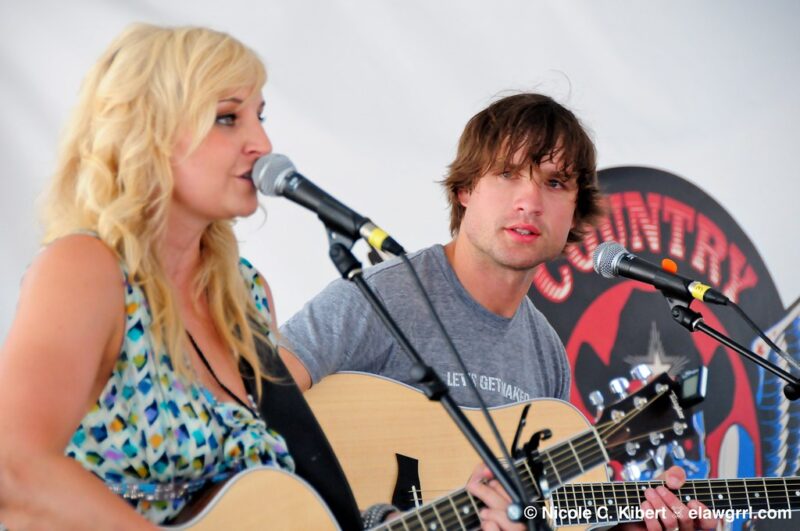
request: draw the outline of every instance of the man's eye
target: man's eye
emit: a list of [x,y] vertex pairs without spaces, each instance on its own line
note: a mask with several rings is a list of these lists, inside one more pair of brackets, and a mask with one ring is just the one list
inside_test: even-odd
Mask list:
[[556,189],[563,188],[565,187],[565,183],[558,179],[550,179],[549,182],[549,186],[552,188]]
[[510,171],[504,171],[500,173],[500,176],[505,179],[510,179],[514,177],[513,173]]
[[224,114],[216,116],[216,123],[220,125],[224,125],[231,126],[236,123],[236,114]]

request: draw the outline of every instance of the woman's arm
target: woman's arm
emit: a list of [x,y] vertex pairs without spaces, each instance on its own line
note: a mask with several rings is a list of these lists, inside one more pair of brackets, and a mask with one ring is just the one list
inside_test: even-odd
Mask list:
[[124,285],[116,257],[100,240],[89,236],[75,235],[56,241],[37,256],[24,278],[14,321],[0,352],[0,495],[0,521],[12,530],[61,528],[128,529],[154,529],[150,524],[92,474],[64,454],[64,450],[84,415],[97,399],[109,376],[119,351],[125,326]]

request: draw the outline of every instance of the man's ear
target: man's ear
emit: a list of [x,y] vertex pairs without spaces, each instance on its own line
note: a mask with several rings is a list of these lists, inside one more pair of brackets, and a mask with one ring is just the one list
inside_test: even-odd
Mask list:
[[457,195],[458,201],[462,206],[466,208],[468,204],[469,200],[471,196],[471,192],[464,188],[458,189]]

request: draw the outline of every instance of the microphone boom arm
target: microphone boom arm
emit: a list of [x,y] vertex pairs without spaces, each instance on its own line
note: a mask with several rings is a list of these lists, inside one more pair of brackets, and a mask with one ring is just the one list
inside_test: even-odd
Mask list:
[[671,297],[665,294],[666,299],[671,309],[671,314],[674,320],[690,332],[702,332],[724,346],[729,348],[787,382],[783,391],[786,398],[791,401],[797,400],[800,396],[800,381],[794,376],[768,360],[754,353],[705,323],[701,314],[690,308],[691,301]]

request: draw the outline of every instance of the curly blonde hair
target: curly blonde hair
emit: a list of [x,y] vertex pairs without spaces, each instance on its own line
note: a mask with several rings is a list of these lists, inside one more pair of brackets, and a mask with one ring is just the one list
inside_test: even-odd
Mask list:
[[[191,137],[190,152],[196,149],[213,125],[219,99],[237,90],[259,91],[266,81],[266,70],[255,53],[227,34],[200,27],[168,28],[135,23],[114,40],[83,81],[78,104],[64,134],[57,167],[43,210],[44,243],[80,230],[92,230],[125,262],[131,280],[143,287],[153,316],[151,328],[156,344],[170,354],[177,371],[192,380],[186,345],[186,335],[176,302],[156,252],[164,230],[173,189],[171,158],[177,137],[189,130]],[[192,283],[196,294],[207,293],[212,320],[238,362],[243,357],[255,371],[258,394],[265,371],[256,351],[256,339],[267,342],[268,325],[258,312],[239,270],[239,250],[230,219],[211,223],[201,238],[202,265]]]

